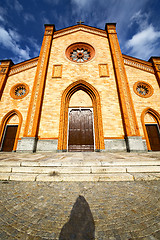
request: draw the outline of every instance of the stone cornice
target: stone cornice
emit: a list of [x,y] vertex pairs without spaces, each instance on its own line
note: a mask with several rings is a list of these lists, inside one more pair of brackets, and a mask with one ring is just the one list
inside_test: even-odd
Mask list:
[[152,64],[152,63],[142,60],[132,57],[128,56],[123,54],[124,64],[126,65],[140,69],[144,71],[146,71],[154,74],[154,70]]
[[9,74],[9,76],[13,75],[18,73],[29,69],[37,66],[38,60],[39,57],[37,57],[32,59],[31,59],[21,63],[19,63],[11,67]]
[[54,34],[53,38],[61,37],[62,36],[72,33],[79,31],[82,31],[90,33],[104,37],[107,37],[106,31],[104,30],[103,30],[96,28],[88,26],[81,24],[79,25],[77,25],[70,27],[60,30],[56,31]]

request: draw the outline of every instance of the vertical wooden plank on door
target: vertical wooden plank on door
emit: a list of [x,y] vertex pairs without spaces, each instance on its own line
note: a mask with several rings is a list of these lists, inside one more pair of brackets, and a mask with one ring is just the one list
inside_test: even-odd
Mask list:
[[146,128],[150,144],[152,152],[153,151],[160,151],[160,136],[159,129],[157,124],[146,124],[146,126],[145,124]]
[[18,125],[6,125],[6,128],[4,133],[4,137],[2,145],[2,151],[6,151],[9,152],[13,150],[15,140],[17,131]]
[[69,114],[69,130],[68,149],[70,151],[94,151],[94,147],[93,128],[93,122],[92,111],[89,109],[80,109],[76,108],[78,109],[72,109]]

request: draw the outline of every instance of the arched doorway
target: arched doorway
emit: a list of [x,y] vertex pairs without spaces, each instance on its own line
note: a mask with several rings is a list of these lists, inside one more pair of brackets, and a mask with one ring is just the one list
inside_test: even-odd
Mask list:
[[[94,129],[94,136],[95,142],[91,145],[95,145],[95,151],[99,151],[104,148],[104,140],[102,122],[100,98],[98,91],[90,84],[82,80],[73,83],[66,88],[62,95],[61,104],[60,121],[59,128],[58,149],[58,150],[67,151],[68,149],[68,125],[69,127],[68,120],[69,118],[68,113],[70,110],[69,106],[70,100],[73,94],[80,90],[87,94],[90,99],[91,105],[92,103],[91,108],[93,108],[93,112],[92,117],[93,115]],[[85,112],[85,109],[81,110],[82,115],[88,115],[86,116],[79,116],[87,119],[87,116],[91,115],[91,110],[88,106]],[[81,109],[77,110],[77,113],[73,111],[75,116],[79,112],[80,114],[80,110]],[[79,106],[74,106],[77,107],[81,107]]]
[[78,151],[82,152],[87,151],[94,151],[94,127],[93,114],[93,110],[92,101],[90,97],[85,91],[79,90],[73,94],[71,98],[69,103],[68,120],[68,147],[67,151]]
[[22,120],[22,116],[19,111],[15,110],[12,110],[3,117],[0,129],[0,145],[1,151],[5,151],[9,152],[12,151],[16,151],[19,134],[21,126]]
[[160,117],[159,113],[154,110],[150,108],[148,108],[144,110],[141,117],[142,123],[143,128],[148,150],[155,151],[160,151]]

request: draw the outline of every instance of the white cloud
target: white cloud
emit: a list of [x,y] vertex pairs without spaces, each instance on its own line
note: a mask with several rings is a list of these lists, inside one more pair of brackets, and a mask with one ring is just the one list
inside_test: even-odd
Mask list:
[[25,13],[24,16],[24,21],[25,23],[29,21],[35,22],[33,21],[35,21],[35,17],[31,14],[29,13]]
[[46,24],[50,24],[50,20],[44,16],[41,18],[43,19],[43,23]]
[[[0,25],[0,44],[5,48],[11,51],[16,55],[18,55],[19,62],[20,61],[25,60],[30,58],[29,52],[30,52],[29,48],[27,47],[24,49],[21,48],[18,42],[20,40],[20,36],[16,31],[9,29],[11,30],[7,31],[2,27]],[[15,38],[13,37],[16,36]]]
[[3,17],[1,15],[0,17],[0,21],[3,22],[5,21]]
[[20,41],[22,37],[21,36],[16,30],[9,29],[8,32],[11,38],[15,41]]
[[36,39],[32,37],[31,37],[27,39],[29,40],[28,41],[30,45],[32,45],[33,50],[34,48],[33,52],[34,50],[33,54],[34,56],[38,56],[41,48],[41,45],[38,44]]
[[[145,57],[145,59],[150,57],[150,55],[156,54],[158,49],[156,43],[156,42],[160,37],[160,31],[156,31],[152,25],[149,25],[147,28],[135,34],[131,39],[127,41],[126,46],[126,47],[130,52],[132,54],[137,57],[142,58],[142,55],[144,59]],[[160,51],[160,48],[159,49]]]
[[23,6],[20,4],[18,0],[15,0],[14,2],[14,6],[15,10],[19,13],[23,10]]
[[0,7],[0,20],[1,22],[5,22],[6,10],[2,7]]
[[91,2],[95,1],[93,0],[71,0],[72,3],[77,5],[78,7],[83,8],[84,6],[84,8],[91,4]]
[[42,0],[45,2],[53,5],[57,5],[58,4],[60,0]]
[[131,27],[135,22],[138,26],[140,30],[141,28],[141,30],[146,28],[148,25],[148,24],[150,13],[142,13],[142,11],[140,10],[134,14],[131,18],[130,21],[131,21],[129,27]]

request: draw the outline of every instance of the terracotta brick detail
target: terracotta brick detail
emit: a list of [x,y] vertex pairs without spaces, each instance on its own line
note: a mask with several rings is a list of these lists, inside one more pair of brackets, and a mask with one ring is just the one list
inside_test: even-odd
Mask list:
[[91,98],[93,103],[94,119],[95,138],[95,142],[96,150],[99,150],[104,149],[104,141],[103,130],[102,119],[101,108],[100,97],[98,91],[90,84],[85,81],[81,80],[79,80],[69,85],[65,90],[62,95],[61,102],[60,121],[59,126],[59,131],[58,146],[58,150],[66,150],[67,148],[67,141],[68,121],[68,112],[69,102],[71,97],[76,91],[81,90],[85,91]]
[[160,57],[153,57],[149,60],[152,62],[155,73],[157,80],[157,81],[160,87]]
[[110,48],[112,56],[114,67],[116,78],[119,97],[123,122],[126,137],[127,136],[138,136],[140,135],[137,121],[135,114],[134,107],[128,83],[127,76],[125,70],[124,63],[121,52],[116,32],[116,28],[115,24],[106,24],[106,32],[107,30],[110,46]]
[[160,114],[156,111],[154,109],[147,107],[149,108],[144,109],[141,115],[141,120],[144,133],[144,134],[146,141],[148,150],[151,150],[151,148],[147,132],[145,125],[145,116],[146,114],[150,114],[155,121],[159,126],[160,128]]
[[34,137],[38,135],[39,121],[40,119],[43,96],[45,84],[46,75],[48,63],[50,53],[50,49],[53,35],[54,31],[54,25],[46,25],[45,28],[45,32],[44,36],[41,50],[38,62],[36,74],[33,88],[32,93],[29,109],[24,133],[24,137],[25,137],[29,136]]
[[8,76],[10,69],[10,68],[13,64],[14,63],[10,60],[3,60],[2,62],[1,60],[0,71],[0,99],[1,99],[3,92]]
[[61,78],[62,76],[62,65],[55,65],[53,66],[53,70],[52,77],[55,78]]
[[14,145],[13,150],[14,151],[16,150],[18,141],[21,128],[23,117],[22,119],[22,114],[17,110],[15,109],[11,111],[6,114],[3,118],[1,122],[0,129],[0,145],[2,144],[3,136],[5,128],[7,124],[10,120],[12,118],[15,116],[17,116],[19,119],[18,127],[16,136]]
[[99,64],[99,76],[102,77],[109,77],[109,73],[108,64]]

